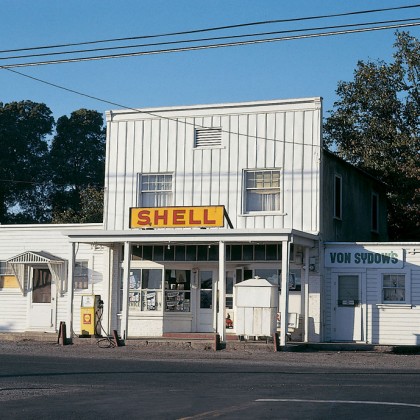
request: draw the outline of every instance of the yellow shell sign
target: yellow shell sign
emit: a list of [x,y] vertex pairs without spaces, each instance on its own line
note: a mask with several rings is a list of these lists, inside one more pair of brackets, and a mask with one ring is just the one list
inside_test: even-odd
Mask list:
[[190,228],[195,227],[224,227],[224,206],[213,206],[203,207],[168,207],[146,208],[130,208],[130,228],[175,228],[186,227]]

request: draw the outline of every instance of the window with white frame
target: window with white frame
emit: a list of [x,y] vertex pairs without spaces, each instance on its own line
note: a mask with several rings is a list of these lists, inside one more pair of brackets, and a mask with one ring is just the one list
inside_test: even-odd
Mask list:
[[158,174],[139,174],[139,205],[143,207],[160,207],[172,205],[172,174],[165,174],[162,173]]
[[244,174],[245,184],[245,198],[244,203],[245,209],[245,213],[265,211],[280,211],[280,189],[281,171],[278,169],[273,169],[271,170],[246,170]]
[[88,261],[86,260],[76,260],[75,262],[73,279],[74,285],[74,289],[88,289],[89,285],[89,276]]
[[6,262],[8,261],[0,261],[0,276],[11,275],[13,275],[14,274],[12,269],[10,265]]
[[160,269],[130,269],[129,284],[129,312],[146,311],[162,311],[162,283],[163,271]]
[[382,303],[407,303],[408,298],[407,295],[407,291],[406,278],[405,274],[382,274]]

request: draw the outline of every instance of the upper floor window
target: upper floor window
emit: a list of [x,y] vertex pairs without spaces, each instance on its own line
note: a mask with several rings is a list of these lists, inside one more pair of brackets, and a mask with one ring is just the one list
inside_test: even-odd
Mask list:
[[213,128],[201,128],[195,130],[195,141],[194,145],[196,148],[209,147],[220,147],[222,143],[222,132],[221,128],[217,128],[211,127]]
[[337,175],[335,175],[334,182],[334,218],[341,219],[342,219],[342,180],[341,176]]
[[406,285],[405,274],[383,274],[382,284],[383,298],[382,303],[406,303]]
[[378,226],[379,222],[379,207],[378,202],[379,204],[379,199],[378,194],[374,193],[372,194],[371,207],[371,227],[372,231],[377,232],[378,232],[379,228]]
[[249,170],[245,171],[245,212],[264,211],[280,211],[280,170],[276,169],[277,170]]
[[139,205],[143,207],[160,207],[172,205],[172,174],[141,174],[139,177],[140,190],[139,199]]

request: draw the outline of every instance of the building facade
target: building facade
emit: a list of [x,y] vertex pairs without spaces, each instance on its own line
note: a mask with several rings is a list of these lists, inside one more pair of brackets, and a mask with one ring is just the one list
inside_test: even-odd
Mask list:
[[[264,278],[280,290],[278,310],[282,344],[285,344],[289,314],[295,314],[299,320],[294,339],[309,341],[323,341],[323,240],[386,240],[385,203],[382,185],[322,150],[322,109],[320,97],[299,99],[182,107],[113,111],[107,113],[107,143],[104,218],[103,225],[64,228],[60,240],[67,253],[54,252],[55,246],[46,246],[41,238],[17,252],[5,248],[1,253],[5,270],[24,270],[27,279],[35,266],[18,261],[20,253],[31,251],[25,257],[31,261],[40,249],[52,255],[43,261],[50,272],[53,285],[62,276],[66,285],[54,292],[65,309],[56,316],[69,324],[77,335],[83,327],[80,318],[81,295],[100,294],[103,305],[102,323],[107,333],[115,329],[124,337],[162,336],[180,333],[219,333],[223,341],[229,333],[235,334],[236,317],[235,296],[236,285],[249,278]],[[66,273],[54,274],[52,257],[59,257],[67,267]],[[83,265],[91,270],[84,284],[79,278]],[[14,323],[16,329],[28,328],[27,311],[21,324]],[[35,234],[37,228],[27,227],[28,235]],[[357,199],[348,199],[349,187]],[[4,296],[4,288],[0,293],[0,301]],[[27,281],[28,291],[33,286]]]
[[409,345],[420,345],[420,243],[368,243],[326,243],[324,248],[325,280],[325,302],[324,306],[325,316],[324,341],[340,342],[344,341],[386,345],[394,344]]

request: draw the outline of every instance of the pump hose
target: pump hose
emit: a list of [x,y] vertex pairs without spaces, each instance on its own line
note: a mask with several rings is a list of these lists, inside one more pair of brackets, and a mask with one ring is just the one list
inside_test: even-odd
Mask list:
[[97,321],[96,322],[95,331],[97,331],[97,327],[100,326],[100,330],[105,334],[105,337],[102,337],[97,340],[97,343],[98,347],[103,348],[112,348],[116,347],[116,344],[113,338],[108,336],[108,335],[103,327],[101,320],[102,320],[103,309],[101,307],[96,310],[96,317]]

